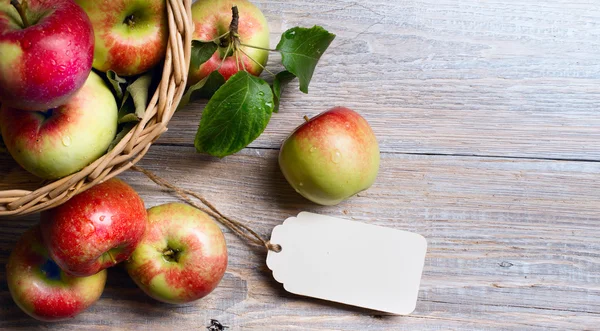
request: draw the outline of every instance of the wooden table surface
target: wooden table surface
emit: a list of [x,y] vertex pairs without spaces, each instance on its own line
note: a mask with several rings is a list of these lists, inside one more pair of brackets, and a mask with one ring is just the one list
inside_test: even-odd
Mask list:
[[[75,319],[55,324],[38,323],[24,314],[12,302],[5,280],[4,264],[20,234],[38,221],[38,215],[0,221],[0,328],[96,330],[121,329],[180,330],[204,330],[212,318],[236,330],[462,330],[599,329],[600,316],[600,4],[597,0],[494,0],[438,0],[292,1],[255,0],[269,20],[274,47],[282,31],[294,26],[322,25],[338,35],[317,68],[308,96],[298,91],[296,81],[284,92],[280,114],[275,114],[264,134],[248,148],[234,156],[218,159],[195,153],[192,143],[204,103],[196,103],[177,113],[166,132],[140,164],[182,187],[199,191],[226,214],[245,222],[265,237],[286,218],[305,210],[419,233],[427,238],[429,245],[416,312],[406,317],[393,316],[287,294],[265,266],[265,251],[251,246],[224,228],[231,260],[222,283],[210,296],[195,303],[178,306],[160,304],[146,297],[118,266],[110,270],[107,287],[99,303]],[[371,124],[380,142],[382,161],[378,179],[369,190],[335,207],[319,207],[300,197],[287,183],[278,169],[277,152],[282,141],[302,120],[304,114],[312,116],[338,104],[358,110]],[[128,172],[120,176],[140,192],[148,207],[177,200],[138,173]],[[28,179],[7,156],[0,156],[0,184]],[[277,69],[278,56],[271,56],[270,67]]]

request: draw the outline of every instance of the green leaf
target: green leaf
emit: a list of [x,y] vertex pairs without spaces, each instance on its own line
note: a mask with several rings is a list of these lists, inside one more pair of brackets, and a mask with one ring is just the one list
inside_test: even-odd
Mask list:
[[276,75],[273,84],[272,88],[274,97],[274,112],[279,112],[279,106],[282,86],[288,83],[296,77],[296,76],[288,71],[282,71]]
[[106,76],[108,80],[111,85],[116,96],[118,101],[122,100],[122,99],[124,95],[124,91],[121,85],[122,84],[126,84],[127,80],[123,77],[119,77],[114,71],[110,70],[106,72]]
[[300,90],[305,93],[308,93],[308,86],[310,82],[317,64],[322,55],[327,49],[336,36],[330,33],[318,25],[311,28],[305,28],[295,27],[284,32],[280,41],[276,48],[282,55],[282,63],[287,70],[299,78]]
[[136,123],[127,123],[122,126],[120,131],[119,131],[114,139],[109,146],[108,151],[111,151],[127,134],[134,126],[135,128]]
[[207,153],[214,156],[223,157],[238,152],[257,138],[265,129],[270,119],[274,106],[273,95],[269,84],[260,78],[251,75],[244,71],[240,71],[229,79],[224,85],[220,87],[208,103],[203,113],[195,140],[196,151]]
[[135,109],[135,115],[140,119],[144,116],[148,103],[149,91],[153,76],[153,72],[149,72],[136,79],[133,83],[128,86],[126,90],[128,95],[130,95],[133,100],[134,105]]
[[197,83],[189,87],[183,95],[178,107],[178,110],[193,101],[200,99],[207,99],[211,97],[225,82],[224,77],[217,71],[213,71],[210,75],[204,78]]
[[192,45],[190,62],[190,66],[193,70],[197,70],[200,66],[200,65],[209,60],[218,49],[218,45],[212,41],[208,42],[205,42],[197,40],[192,40]]

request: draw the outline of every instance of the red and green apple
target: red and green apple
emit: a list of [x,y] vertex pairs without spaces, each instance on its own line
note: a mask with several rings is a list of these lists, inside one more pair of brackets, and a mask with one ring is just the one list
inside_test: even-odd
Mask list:
[[[198,0],[192,6],[192,17],[195,27],[192,39],[207,42],[217,40],[229,31],[232,18],[232,7],[237,6],[239,14],[239,20],[237,36],[241,44],[240,46],[243,51],[231,52],[227,53],[228,45],[221,45],[209,60],[197,68],[190,68],[188,79],[188,84],[193,85],[217,69],[226,80],[239,71],[245,68],[248,73],[259,76],[267,62],[269,45],[269,29],[266,19],[260,9],[247,0]],[[248,45],[258,47],[254,48],[243,45]],[[235,55],[237,52],[237,60]]]
[[147,226],[147,214],[142,200],[135,190],[123,181],[113,178],[95,186],[81,193],[59,206],[41,213],[41,226],[44,242],[48,248],[51,258],[67,273],[77,276],[89,276],[125,260],[130,256],[142,238]]
[[2,0],[0,4],[0,103],[12,108],[26,110],[43,110],[63,105],[84,84],[91,70],[94,48],[94,37],[91,24],[85,12],[70,0],[45,1],[41,0],[14,1]]
[[62,271],[54,261],[50,258],[47,250],[42,241],[40,229],[37,225],[23,234],[10,255],[6,268],[6,276],[9,290],[16,304],[29,315],[39,320],[46,321],[56,321],[74,317],[95,303],[100,297],[104,289],[107,274],[105,270],[87,277],[74,277]]
[[299,193],[306,198],[316,203],[324,205],[334,205],[370,187],[375,180],[379,169],[380,155],[377,139],[367,121],[355,111],[342,107],[336,107],[320,114],[299,126],[284,142],[280,150],[279,159],[280,168],[290,185]]
[[168,30],[166,0],[75,0],[87,13],[93,25],[95,37],[95,46],[93,67],[104,72],[111,70],[122,76],[130,76],[140,74],[147,71],[158,64],[165,57],[168,35]]
[[114,96],[103,80],[91,71],[83,87],[63,105],[43,111],[24,111],[2,104],[0,111],[0,131],[9,152],[13,157],[23,168],[37,176],[46,179],[54,179],[63,177],[80,170],[104,154],[116,135],[118,111]]
[[215,289],[225,273],[228,259],[225,239],[218,225],[205,213],[191,206],[180,203],[170,203],[148,209],[148,227],[144,237],[125,265],[130,276],[143,291],[157,300],[169,303],[185,303],[199,299],[207,295]]

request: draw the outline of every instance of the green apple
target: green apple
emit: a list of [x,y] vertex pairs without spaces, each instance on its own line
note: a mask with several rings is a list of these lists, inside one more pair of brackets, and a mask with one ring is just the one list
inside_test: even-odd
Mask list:
[[226,270],[228,258],[225,239],[218,225],[205,213],[186,204],[178,203],[171,203],[154,207],[148,210],[148,223],[145,235],[125,265],[130,276],[143,291],[157,300],[169,303],[185,303],[199,299],[209,294],[218,285]]
[[[259,76],[267,62],[269,52],[265,50],[269,48],[269,30],[267,21],[260,9],[247,0],[198,0],[192,6],[192,17],[195,28],[192,39],[196,40],[207,41],[217,40],[229,31],[232,18],[232,7],[237,6],[239,13],[239,23],[236,37],[241,44],[258,47],[239,46],[243,51],[235,50],[227,54],[228,45],[222,45],[207,62],[203,63],[199,68],[190,68],[188,77],[188,84],[193,85],[217,69],[226,80],[239,71],[245,68],[248,73]],[[241,60],[238,65],[237,59]]]
[[0,131],[9,152],[13,157],[23,168],[37,176],[46,179],[55,179],[63,177],[78,171],[97,159],[105,153],[116,134],[117,126],[117,104],[111,91],[102,79],[96,74],[91,72],[83,86],[65,105],[43,111],[30,111],[26,112],[3,105],[0,109]]
[[75,0],[84,10],[88,15],[94,29],[95,43],[93,67],[101,71],[112,70],[122,76],[136,75],[147,71],[158,64],[165,57],[168,37],[167,8],[166,0]]
[[380,155],[378,144],[375,136],[367,121],[357,113],[347,108],[337,107],[320,114],[299,126],[284,142],[280,150],[279,159],[280,168],[290,185],[299,193],[306,198],[316,203],[324,205],[334,205],[370,187],[375,180],[379,169]]

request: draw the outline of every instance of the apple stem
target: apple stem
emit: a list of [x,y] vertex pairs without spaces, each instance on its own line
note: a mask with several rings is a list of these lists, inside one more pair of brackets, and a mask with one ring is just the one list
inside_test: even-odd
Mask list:
[[112,263],[116,265],[117,263],[116,259],[114,257],[110,251],[107,252],[107,253],[110,258],[112,262]]
[[310,120],[310,118],[306,115],[303,116],[303,117],[306,122],[309,122]]
[[30,25],[29,21],[26,15],[26,2],[23,0],[23,4],[22,4],[17,0],[11,0],[11,4],[17,11],[22,20],[25,29],[26,28],[30,26]]
[[230,24],[229,30],[232,34],[236,36],[238,35],[239,19],[239,12],[237,6],[233,6],[232,9],[232,20]]
[[125,19],[124,23],[128,25],[131,28],[135,26],[135,16],[132,14],[128,16]]

